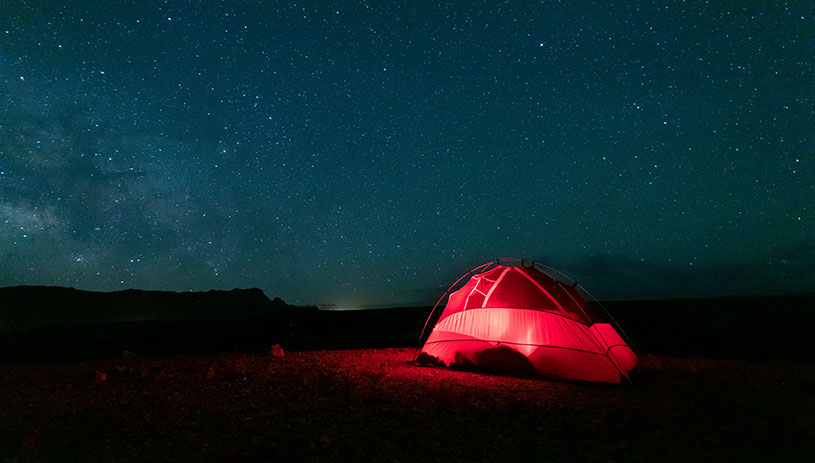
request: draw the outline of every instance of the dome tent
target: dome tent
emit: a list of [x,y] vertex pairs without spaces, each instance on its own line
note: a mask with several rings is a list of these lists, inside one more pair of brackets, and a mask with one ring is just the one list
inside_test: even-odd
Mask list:
[[[494,371],[529,373],[548,377],[574,380],[617,383],[629,380],[629,372],[639,364],[636,355],[623,339],[612,318],[600,305],[589,303],[590,297],[575,283],[571,284],[554,270],[537,263],[518,259],[500,259],[475,268],[463,276],[447,290],[431,312],[428,323],[442,300],[449,294],[448,302],[416,358],[417,363],[440,364],[453,367]],[[450,292],[468,275],[470,279],[456,291]],[[427,322],[421,336],[427,328]]]

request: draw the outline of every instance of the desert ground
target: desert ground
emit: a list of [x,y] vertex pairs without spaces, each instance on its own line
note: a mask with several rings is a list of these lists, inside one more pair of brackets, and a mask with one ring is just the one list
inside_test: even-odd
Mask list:
[[807,360],[746,360],[644,355],[642,359],[646,373],[632,386],[574,383],[534,378],[496,376],[412,365],[412,348],[370,349],[256,353],[143,357],[128,353],[116,359],[54,362],[19,362],[0,364],[0,452],[3,461],[405,461],[800,461],[815,462],[815,364]]
[[815,295],[660,301],[622,301],[606,304],[638,349],[643,367],[632,385],[593,384],[524,377],[499,376],[412,365],[414,350],[430,307],[336,312],[291,306],[268,298],[259,290],[195,293],[143,292],[92,293],[63,288],[0,287],[0,462],[221,461],[543,461],[666,462],[708,461],[815,462],[815,345],[811,341],[811,328],[815,322]]

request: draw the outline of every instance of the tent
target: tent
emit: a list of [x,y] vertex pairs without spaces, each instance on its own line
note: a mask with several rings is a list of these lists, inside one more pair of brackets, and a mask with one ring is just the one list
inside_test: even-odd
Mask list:
[[[475,268],[463,276],[441,297],[428,318],[429,322],[442,300],[449,294],[448,301],[415,361],[458,368],[530,374],[570,380],[617,383],[630,381],[629,373],[638,365],[637,356],[621,335],[622,331],[615,327],[616,323],[598,303],[590,303],[588,293],[552,269],[536,263],[517,259],[500,259]],[[470,279],[458,290],[451,292],[468,275]],[[426,322],[421,338],[427,328]]]

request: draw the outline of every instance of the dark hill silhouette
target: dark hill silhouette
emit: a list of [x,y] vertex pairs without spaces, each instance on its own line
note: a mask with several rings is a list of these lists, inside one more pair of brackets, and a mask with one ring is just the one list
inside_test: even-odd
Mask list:
[[315,307],[291,306],[277,297],[270,301],[260,289],[176,293],[164,291],[127,290],[107,293],[77,290],[72,288],[39,286],[0,287],[0,361],[53,360],[115,357],[127,350],[142,355],[167,355],[185,353],[211,353],[229,351],[267,352],[273,344],[281,344],[287,349],[311,349],[404,346],[414,344],[430,308],[387,309],[358,311],[320,311]]
[[129,290],[110,292],[94,292],[61,287],[27,286],[0,288],[0,331],[19,330],[87,324],[160,320],[193,320],[235,318],[286,311],[294,309],[278,298],[270,301],[261,289],[234,289],[230,291],[184,292]]
[[77,290],[72,288],[35,286],[0,287],[0,360],[57,360],[81,358],[107,358],[120,355],[125,350],[147,355],[268,349],[270,345],[288,340],[286,333],[294,327],[295,315],[302,317],[317,309],[290,306],[278,298],[270,301],[260,289],[176,293],[164,291],[127,290],[107,293]]

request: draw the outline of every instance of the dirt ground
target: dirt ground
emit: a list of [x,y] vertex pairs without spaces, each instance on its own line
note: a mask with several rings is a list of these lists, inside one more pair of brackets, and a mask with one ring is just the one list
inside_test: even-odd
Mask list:
[[127,355],[115,360],[52,363],[0,363],[0,461],[392,461],[643,461],[815,461],[815,363],[811,361],[757,361],[643,356],[647,374],[636,386],[601,385],[486,375],[411,365],[413,349],[392,349],[286,352],[284,356],[241,354],[155,358]]

